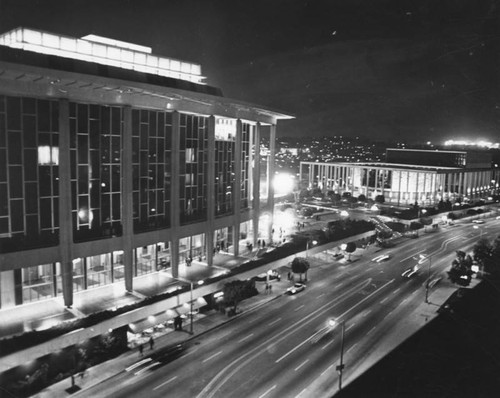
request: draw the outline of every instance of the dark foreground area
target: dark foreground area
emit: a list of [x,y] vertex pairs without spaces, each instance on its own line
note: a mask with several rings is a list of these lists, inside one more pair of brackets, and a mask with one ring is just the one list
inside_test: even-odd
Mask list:
[[344,388],[336,397],[451,397],[497,397],[500,390],[500,283],[484,281],[473,289],[460,289],[450,298],[440,311],[440,315],[363,375]]

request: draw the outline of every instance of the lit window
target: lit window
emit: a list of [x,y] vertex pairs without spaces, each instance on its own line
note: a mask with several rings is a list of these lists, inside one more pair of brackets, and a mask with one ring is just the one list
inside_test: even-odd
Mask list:
[[38,164],[41,165],[58,165],[58,158],[59,152],[58,147],[43,146],[39,146],[38,149]]

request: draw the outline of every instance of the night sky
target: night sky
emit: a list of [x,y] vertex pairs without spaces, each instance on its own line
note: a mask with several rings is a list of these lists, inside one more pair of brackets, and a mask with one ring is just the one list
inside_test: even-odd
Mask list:
[[0,0],[0,32],[23,26],[79,37],[91,33],[152,47],[155,54],[200,63],[208,84],[220,87],[226,96],[294,114],[298,119],[278,123],[278,136],[359,136],[377,140],[431,141],[436,144],[446,139],[471,138],[500,142],[500,0],[320,0],[312,1],[276,0],[99,0]]

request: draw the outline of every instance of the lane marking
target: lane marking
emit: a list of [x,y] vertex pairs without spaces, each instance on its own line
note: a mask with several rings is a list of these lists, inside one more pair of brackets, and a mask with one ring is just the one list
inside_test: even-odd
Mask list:
[[384,319],[388,317],[392,314],[393,311],[391,311],[385,315],[384,318]]
[[220,351],[214,354],[202,361],[204,363],[214,358],[222,353],[222,351]]
[[397,289],[393,291],[393,294],[395,294],[401,290],[401,288],[397,288]]
[[280,321],[282,318],[280,318],[282,317],[278,318],[267,325],[271,326]]
[[304,304],[300,306],[295,309],[294,312],[298,311],[299,310],[304,307],[306,306]]
[[[346,314],[353,310],[364,302],[368,300],[372,296],[382,290],[387,286],[395,281],[394,277],[393,279],[387,282],[382,286],[363,299],[347,310],[337,318],[339,319],[343,319],[344,318]],[[314,334],[299,344],[282,356],[275,361],[275,363],[278,363],[298,349],[305,344],[311,340],[315,335]],[[353,325],[351,327],[355,325],[353,323]]]
[[366,310],[363,315],[363,317],[365,317],[370,313],[372,312],[372,309],[368,309],[370,310]]
[[302,394],[306,392],[307,388],[304,388],[299,394],[294,397],[297,398],[301,396]]
[[250,333],[252,334],[248,335],[245,337],[237,341],[240,343],[253,336],[254,334],[255,333]]
[[325,295],[325,293],[323,293],[318,296],[316,297],[319,298]]
[[216,340],[219,340],[224,338],[230,334],[232,333],[230,332],[228,333],[222,334],[221,336],[217,337],[216,336]]
[[345,332],[349,331],[352,327],[354,327],[356,323],[354,323],[350,324],[346,329]]
[[389,298],[388,296],[386,297],[382,300],[381,299],[380,304],[384,304]]
[[407,257],[402,259],[400,262],[403,262],[425,251],[425,249],[423,249]]
[[371,328],[367,333],[367,336],[369,334],[376,329],[377,326],[375,326]]
[[332,340],[325,344],[321,349],[323,350],[328,346],[332,344],[335,340],[333,338]]
[[357,343],[356,343],[350,347],[346,352],[346,354],[353,349],[354,349],[355,346],[359,344]]
[[261,395],[260,394],[259,398],[263,398],[264,397],[270,392],[274,389],[275,389],[277,385],[274,385],[265,392]]
[[334,289],[341,287],[343,284],[344,286],[344,282],[342,282],[334,286]]
[[[291,334],[304,327],[317,318],[322,315],[333,305],[337,305],[354,293],[368,286],[371,282],[373,278],[368,278],[336,296],[336,297],[306,315],[300,320],[295,322],[273,336],[265,342],[257,345],[247,352],[241,355],[228,364],[214,376],[201,392],[196,395],[196,398],[212,398],[216,393],[232,376],[238,372],[251,361],[261,354],[263,348],[273,342],[275,345],[288,338]],[[392,279],[380,288],[384,288],[396,279]],[[377,292],[377,290],[361,301],[363,302]],[[314,335],[307,339],[310,340]],[[246,314],[252,313],[248,311]],[[357,307],[356,304],[353,308]]]
[[298,370],[308,362],[309,362],[309,359],[307,359],[301,363],[298,367],[293,370],[297,371]]
[[321,375],[322,376],[326,373],[332,368],[333,368],[334,364],[332,364],[322,372]]
[[153,388],[153,390],[156,390],[169,383],[173,381],[179,377],[177,376],[175,376],[170,379]]

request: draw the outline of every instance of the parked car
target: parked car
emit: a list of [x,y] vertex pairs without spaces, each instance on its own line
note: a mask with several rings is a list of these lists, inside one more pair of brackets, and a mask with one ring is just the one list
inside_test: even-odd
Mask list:
[[304,290],[306,286],[305,284],[301,283],[295,283],[293,286],[289,287],[286,291],[286,293],[292,295]]
[[473,220],[472,222],[478,224],[482,224],[486,222],[483,220],[475,219],[477,220]]
[[[273,270],[272,271],[269,275],[269,281],[271,281],[275,280],[279,281],[281,280],[281,276],[277,271]],[[252,278],[254,279],[254,280],[258,282],[266,282],[268,277],[267,273],[262,273]]]

